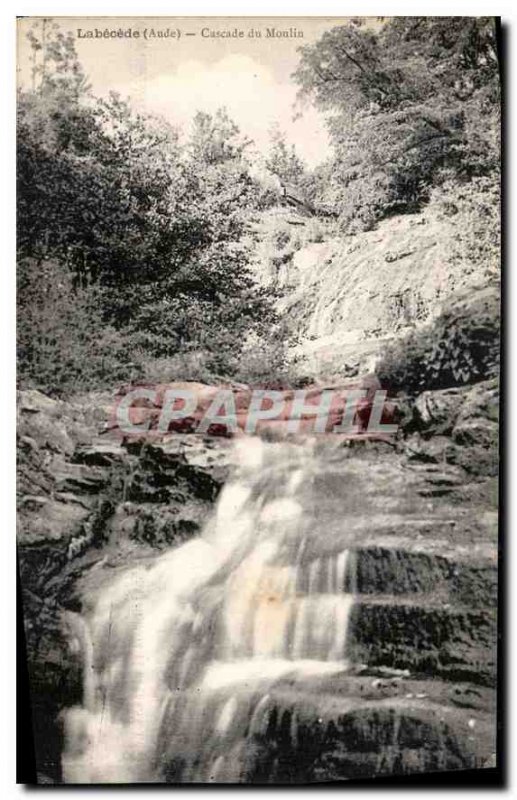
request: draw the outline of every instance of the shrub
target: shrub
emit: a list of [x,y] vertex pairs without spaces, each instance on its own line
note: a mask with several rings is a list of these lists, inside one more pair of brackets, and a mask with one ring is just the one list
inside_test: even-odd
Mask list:
[[264,259],[269,266],[272,274],[275,275],[281,266],[290,263],[295,253],[303,246],[302,238],[298,229],[290,225],[285,220],[274,220],[267,233],[265,241],[263,246],[264,250]]
[[487,379],[498,374],[499,366],[500,326],[499,290],[495,287],[456,300],[433,321],[398,341],[389,345],[376,370],[383,385],[390,391],[417,394],[427,389],[446,388]]
[[155,383],[167,383],[177,381],[193,381],[205,383],[213,383],[216,378],[209,366],[210,360],[210,354],[205,351],[196,350],[188,352],[176,354],[168,358],[150,358],[145,351],[137,351],[134,355],[134,371],[133,380]]
[[238,381],[255,387],[274,388],[289,385],[290,381],[289,373],[286,363],[286,350],[283,337],[279,336],[277,340],[270,341],[266,339],[257,337],[250,338],[243,349],[239,362],[235,367],[233,374]]
[[24,259],[18,264],[18,378],[21,385],[36,387],[50,394],[59,396],[94,388],[105,388],[120,380],[128,380],[131,364],[131,353],[127,341],[113,328],[104,322],[100,309],[98,290],[93,287],[75,287],[70,272],[61,264],[55,261],[39,261]]
[[442,185],[434,188],[431,194],[431,207],[444,222],[454,216],[460,221],[455,227],[455,234],[449,257],[450,263],[461,262],[463,275],[467,276],[475,271],[481,285],[488,282],[498,282],[500,273],[501,248],[500,233],[501,224],[500,193],[499,182],[496,175],[489,177],[478,177],[466,182],[458,182],[446,175]]

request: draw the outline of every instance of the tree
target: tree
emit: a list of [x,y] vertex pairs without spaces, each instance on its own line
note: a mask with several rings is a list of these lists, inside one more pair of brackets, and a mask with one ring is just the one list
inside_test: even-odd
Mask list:
[[81,65],[77,58],[73,33],[63,34],[57,24],[48,18],[43,18],[34,23],[27,35],[31,48],[31,88],[34,93],[37,89],[42,92],[52,90],[60,94],[66,102],[76,101],[82,96],[89,91],[87,80]]
[[493,20],[483,18],[403,18],[386,20],[376,32],[357,20],[326,32],[316,44],[305,46],[295,78],[299,82],[301,99],[311,97],[326,115],[335,153],[328,167],[327,198],[323,192],[322,205],[332,205],[346,230],[371,227],[377,220],[394,212],[412,211],[428,200],[430,189],[452,171],[461,180],[498,171],[499,83],[497,55]]
[[[205,348],[213,362],[235,370],[247,333],[265,331],[273,315],[266,290],[257,287],[250,269],[250,249],[245,243],[248,210],[256,203],[256,189],[250,177],[245,152],[248,144],[223,108],[213,116],[201,113],[196,116],[190,141],[181,147],[176,131],[161,120],[135,113],[129,102],[114,94],[100,101],[90,94],[69,37],[64,37],[54,25],[45,25],[39,35],[31,34],[34,78],[32,88],[20,91],[18,107],[18,250],[24,276],[19,289],[20,316],[30,320],[35,300],[34,286],[41,280],[46,286],[65,270],[66,302],[57,290],[45,289],[37,316],[45,330],[55,330],[57,346],[41,359],[34,348],[50,338],[45,334],[29,346],[25,333],[22,364],[30,372],[30,365],[43,364],[50,383],[59,372],[50,363],[66,345],[74,296],[84,318],[91,311],[91,325],[101,339],[126,343],[125,363],[157,357],[168,357],[182,350]],[[84,337],[84,362],[95,356],[92,337]],[[69,310],[58,320],[60,306]]]
[[189,150],[193,162],[208,165],[215,165],[230,161],[238,161],[244,158],[246,150],[252,142],[241,136],[239,128],[229,117],[226,108],[219,108],[214,115],[199,110],[194,117],[190,139]]
[[266,161],[266,166],[271,173],[278,176],[283,185],[292,185],[296,186],[301,183],[306,171],[304,164],[296,152],[294,145],[288,146],[285,135],[281,131],[278,126],[274,126],[270,132],[271,142],[271,146]]

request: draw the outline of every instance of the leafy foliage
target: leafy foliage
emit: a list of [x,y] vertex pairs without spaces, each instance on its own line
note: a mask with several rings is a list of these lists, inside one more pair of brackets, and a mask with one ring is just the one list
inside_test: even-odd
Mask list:
[[189,148],[193,162],[203,165],[216,165],[231,161],[239,161],[244,157],[246,150],[250,145],[252,141],[241,137],[239,127],[229,118],[226,108],[221,108],[213,116],[206,112],[198,111],[194,118]]
[[[269,332],[274,319],[267,290],[256,285],[249,266],[250,253],[245,241],[249,210],[255,208],[258,194],[249,174],[246,152],[248,144],[224,109],[213,115],[197,113],[189,142],[181,147],[175,130],[160,120],[134,113],[128,102],[114,94],[103,100],[92,98],[74,51],[73,41],[44,19],[30,36],[33,55],[33,88],[20,92],[18,107],[18,249],[24,272],[19,291],[20,319],[32,320],[36,285],[44,271],[46,283],[61,270],[60,283],[66,288],[60,325],[73,326],[73,304],[86,319],[91,309],[90,327],[101,340],[117,335],[132,356],[123,358],[122,363],[173,357],[179,350],[208,352],[215,367],[233,366],[248,334]],[[54,385],[58,364],[50,365],[51,351],[37,354],[37,336],[30,347],[26,341],[21,348],[20,374],[23,381],[35,370],[48,389]],[[46,315],[54,319],[60,304],[58,290],[47,285],[38,303],[41,324]],[[83,340],[83,360],[96,359],[92,337]],[[58,361],[60,345],[66,354],[66,336],[61,328],[55,339],[54,356]],[[108,358],[106,369],[115,367]],[[56,389],[64,386],[62,375]],[[76,380],[71,370],[70,384]]]
[[496,175],[488,177],[477,177],[468,182],[457,182],[451,178],[432,190],[430,201],[432,207],[437,209],[439,216],[446,220],[457,218],[459,222],[455,240],[452,244],[449,254],[450,263],[458,261],[462,266],[462,273],[466,277],[472,273],[476,274],[480,284],[489,283],[498,285],[500,273],[501,249],[501,221],[500,186]]
[[377,220],[395,213],[414,211],[429,199],[430,189],[452,173],[461,180],[489,174],[499,168],[499,85],[498,62],[493,20],[484,18],[399,17],[385,21],[377,31],[370,30],[357,20],[326,32],[317,43],[303,47],[301,62],[295,74],[302,98],[312,98],[328,115],[328,125],[335,151],[330,163],[315,173],[311,190],[313,203],[324,211],[334,211],[346,231],[371,228]]
[[271,131],[271,147],[266,161],[266,165],[270,172],[278,177],[284,186],[290,185],[297,186],[302,183],[306,172],[306,168],[303,162],[296,152],[294,145],[288,146],[285,136],[276,125]]
[[131,366],[132,355],[122,335],[103,320],[100,310],[99,293],[96,287],[74,287],[71,272],[62,264],[55,261],[36,262],[30,259],[21,259],[18,265],[18,313],[17,336],[19,372],[25,385],[36,387],[51,394],[62,395],[71,390],[86,391],[92,388],[105,388],[126,377]]
[[485,290],[472,297],[461,298],[452,303],[432,322],[417,330],[388,347],[376,371],[381,381],[390,391],[417,394],[426,389],[440,389],[487,379],[499,373],[500,325],[499,292],[496,286],[494,290]]

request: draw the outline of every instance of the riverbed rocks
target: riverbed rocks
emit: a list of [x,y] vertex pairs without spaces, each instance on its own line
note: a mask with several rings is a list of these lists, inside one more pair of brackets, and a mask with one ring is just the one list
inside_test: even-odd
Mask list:
[[496,378],[470,385],[448,389],[422,392],[414,401],[411,413],[405,417],[404,426],[408,436],[405,446],[408,457],[412,462],[424,462],[446,465],[455,465],[474,478],[496,477],[499,469],[499,387]]
[[[303,525],[315,528],[304,555],[313,590],[324,593],[330,564],[341,550],[350,550],[349,565],[341,590],[354,596],[346,653],[352,668],[338,679],[281,680],[269,688],[262,729],[253,739],[246,778],[253,783],[337,780],[439,769],[460,769],[492,763],[495,744],[496,613],[497,609],[497,383],[489,381],[419,397],[396,448],[364,442],[347,448],[337,441],[322,442],[314,449],[314,467],[305,476]],[[69,646],[65,610],[77,611],[119,572],[138,561],[146,562],[200,532],[232,467],[231,444],[226,439],[174,434],[150,441],[125,440],[105,424],[111,409],[109,396],[63,403],[33,392],[19,396],[19,556],[39,768],[43,781],[59,781],[62,738],[58,712],[81,701],[81,665]],[[164,764],[164,779],[174,779],[174,764]],[[49,719],[54,719],[54,735],[49,735]]]
[[[345,678],[341,681],[333,677],[333,694],[304,687],[304,704],[300,703],[296,688],[279,685],[271,694],[263,713],[262,730],[254,735],[255,749],[248,765],[251,782],[299,784],[338,781],[482,767],[495,748],[491,716],[494,707],[483,691],[473,694],[468,685],[447,686],[439,681],[417,685],[410,679],[368,681],[361,677]],[[468,710],[461,708],[459,698],[467,696],[472,705]]]
[[[216,441],[203,442],[201,437],[186,441],[179,437],[149,446],[134,443],[126,446],[119,437],[105,433],[112,406],[110,395],[96,395],[69,402],[52,399],[34,390],[21,392],[18,399],[18,553],[37,749],[45,763],[37,765],[42,773],[56,777],[59,772],[59,710],[80,698],[81,680],[78,665],[68,648],[63,622],[63,610],[80,606],[77,588],[99,563],[114,567],[129,564],[139,558],[149,558],[199,532],[229,471],[228,448]],[[56,738],[51,747],[48,742],[48,716],[56,720]]]

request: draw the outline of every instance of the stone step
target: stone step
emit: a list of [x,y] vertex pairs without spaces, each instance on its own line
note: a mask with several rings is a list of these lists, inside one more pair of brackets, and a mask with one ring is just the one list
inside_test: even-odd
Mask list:
[[379,512],[372,506],[368,512],[345,514],[322,507],[315,526],[313,510],[307,517],[307,555],[313,557],[346,549],[359,549],[376,546],[418,552],[427,552],[444,556],[454,560],[496,563],[498,552],[498,520],[497,513],[474,509],[461,513],[457,510],[454,514],[449,508],[443,509],[439,514],[437,510],[416,510],[411,513]]
[[302,698],[280,689],[272,692],[268,711],[264,716],[263,729],[254,736],[254,767],[250,775],[251,782],[305,783],[321,780],[339,780],[483,767],[495,750],[495,728],[493,716],[483,713],[473,715],[470,711],[404,698],[363,701]]
[[395,669],[355,664],[308,661],[299,660],[243,658],[236,661],[227,662],[221,661],[212,662],[202,674],[200,682],[181,691],[193,695],[203,691],[234,695],[249,692],[253,686],[262,697],[272,688],[285,692],[296,691],[298,697],[309,698],[311,702],[341,706],[345,699],[359,705],[393,699],[403,700],[406,705],[421,708],[424,700],[424,705],[447,706],[470,710],[473,715],[493,712],[496,706],[496,692],[494,688],[469,682],[450,682],[430,677],[413,677],[407,669]]
[[346,649],[347,658],[356,663],[364,663],[371,667],[378,666],[409,670],[413,674],[430,675],[456,681],[467,680],[484,685],[494,685],[496,677],[496,653],[497,627],[495,610],[446,605],[436,602],[436,598],[422,595],[412,598],[397,596],[374,596],[362,595],[357,597],[351,612]]
[[[415,676],[435,676],[454,681],[466,680],[491,686],[495,680],[496,640],[497,633],[495,609],[475,609],[460,605],[451,605],[432,594],[392,595],[375,595],[325,594],[321,593],[280,598],[268,594],[258,601],[253,614],[248,614],[241,628],[239,643],[230,652],[232,658],[282,659],[286,661],[342,662],[410,671]],[[215,656],[221,660],[230,656],[223,648]]]
[[483,559],[471,561],[447,557],[423,550],[413,551],[376,546],[355,549],[355,590],[361,594],[381,593],[396,595],[420,593],[432,593],[436,598],[440,597],[446,603],[467,605],[473,608],[495,607],[497,603],[497,564]]
[[[297,568],[296,591],[301,594],[340,592],[367,594],[413,595],[423,593],[433,595],[435,602],[457,605],[467,605],[473,608],[495,607],[497,603],[497,562],[487,554],[443,555],[421,546],[412,550],[405,547],[374,545],[353,548],[349,550],[324,552],[319,556],[301,560]],[[346,565],[339,567],[345,558]]]
[[[217,734],[211,740],[208,762],[218,765],[214,779],[254,783],[306,783],[321,780],[343,780],[393,774],[401,774],[484,767],[495,751],[495,720],[493,712],[494,692],[462,684],[463,695],[474,694],[474,706],[463,706],[454,701],[451,687],[438,681],[419,682],[402,679],[397,682],[395,694],[387,695],[384,683],[370,677],[344,674],[297,679],[287,676],[271,685],[256,683],[242,687],[226,686],[206,700],[194,689],[184,707],[197,719],[196,708],[198,702],[205,710],[201,721]],[[168,778],[183,780],[181,744],[179,753],[177,737],[169,755],[167,747],[177,733],[177,729],[167,731],[168,713],[164,716],[162,764]],[[230,708],[232,725],[223,724],[223,720],[230,718]],[[178,718],[170,717],[170,724],[177,724]],[[243,760],[242,740],[247,742]]]

